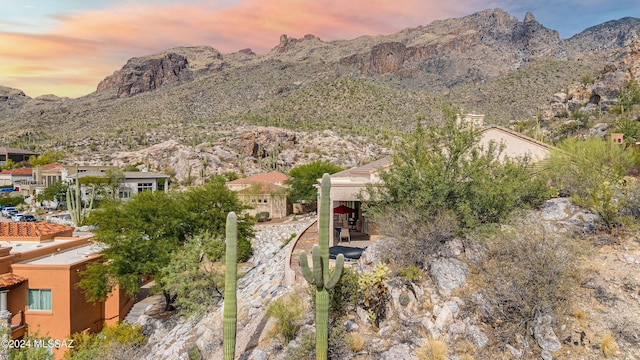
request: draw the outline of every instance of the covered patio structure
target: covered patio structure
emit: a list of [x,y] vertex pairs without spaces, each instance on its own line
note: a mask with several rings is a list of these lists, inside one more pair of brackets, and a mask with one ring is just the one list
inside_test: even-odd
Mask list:
[[[338,245],[342,241],[343,245],[348,245],[350,241],[366,242],[377,240],[378,234],[374,223],[365,217],[362,212],[362,201],[367,199],[362,197],[367,186],[381,184],[378,172],[389,167],[391,163],[389,156],[362,166],[342,171],[331,175],[330,206],[332,212],[330,218],[330,228],[334,230],[330,234],[330,242],[331,246]],[[317,207],[320,209],[320,199]],[[320,186],[318,185],[319,192],[321,192]]]

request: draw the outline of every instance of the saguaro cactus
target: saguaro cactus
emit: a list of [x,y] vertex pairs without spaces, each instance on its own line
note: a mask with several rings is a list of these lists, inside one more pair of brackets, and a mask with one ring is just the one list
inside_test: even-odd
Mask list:
[[319,227],[319,244],[314,245],[312,252],[313,270],[310,269],[308,262],[306,252],[300,251],[300,263],[304,278],[311,284],[316,286],[316,360],[326,360],[328,355],[328,319],[329,297],[327,290],[333,288],[337,283],[341,276],[344,264],[344,258],[342,254],[338,255],[334,272],[329,277],[329,235],[330,199],[329,195],[330,189],[330,178],[328,174],[324,174],[322,179]]
[[224,312],[223,337],[224,360],[233,360],[235,356],[236,335],[237,327],[237,298],[236,294],[237,276],[237,217],[234,212],[230,212],[227,217],[226,224],[226,241],[225,264]]

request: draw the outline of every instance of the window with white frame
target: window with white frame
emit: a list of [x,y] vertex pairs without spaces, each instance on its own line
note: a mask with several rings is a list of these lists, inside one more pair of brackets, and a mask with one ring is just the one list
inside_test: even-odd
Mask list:
[[153,183],[138,183],[137,185],[137,189],[138,193],[145,191],[152,191],[153,189]]

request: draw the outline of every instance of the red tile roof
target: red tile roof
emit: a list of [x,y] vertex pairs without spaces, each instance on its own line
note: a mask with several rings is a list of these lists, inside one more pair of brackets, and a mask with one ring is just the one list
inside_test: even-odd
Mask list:
[[32,174],[32,168],[15,168],[17,169],[4,170],[0,172],[0,174],[19,175],[27,175],[31,176]]
[[50,223],[42,221],[37,222],[0,222],[0,240],[9,239],[34,240],[38,241],[40,240],[51,239],[57,236],[71,236],[73,232],[74,228],[69,226]]
[[18,275],[11,273],[7,273],[0,275],[0,290],[3,290],[15,285],[17,285],[27,281],[27,279]]
[[52,163],[50,164],[42,165],[41,168],[44,169],[51,169],[59,167],[63,167],[65,165],[58,163]]
[[246,184],[264,184],[281,185],[287,180],[291,179],[291,177],[277,171],[271,171],[273,172],[252,175],[246,178],[238,179],[228,182],[227,184],[235,185]]

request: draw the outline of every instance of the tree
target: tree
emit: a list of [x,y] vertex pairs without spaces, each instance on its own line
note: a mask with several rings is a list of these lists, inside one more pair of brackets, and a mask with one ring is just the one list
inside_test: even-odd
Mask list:
[[103,251],[103,257],[105,261],[88,267],[83,273],[79,285],[84,291],[87,300],[92,301],[104,300],[116,284],[132,295],[138,290],[140,275],[147,274],[154,275],[171,260],[171,255],[184,240],[184,226],[178,213],[176,203],[165,192],[141,192],[125,203],[114,200],[103,203],[102,207],[92,211],[87,222],[99,226],[96,230],[96,240],[108,246]]
[[196,316],[202,313],[211,304],[221,299],[224,286],[224,270],[220,261],[225,252],[224,243],[210,234],[205,232],[189,238],[182,247],[177,250],[170,261],[160,272],[161,286],[169,292],[177,295],[175,305],[181,312],[188,316]]
[[36,197],[38,201],[46,201],[44,200],[53,201],[63,201],[66,199],[67,189],[69,185],[67,182],[58,180],[54,182],[40,193]]
[[493,143],[484,148],[478,144],[480,132],[472,127],[456,123],[456,112],[446,110],[444,126],[432,126],[426,129],[418,125],[416,131],[405,138],[395,151],[390,169],[379,174],[384,186],[368,188],[367,193],[371,200],[364,208],[375,218],[379,218],[394,210],[401,211],[410,207],[422,216],[422,221],[428,221],[445,210],[453,212],[463,228],[471,228],[482,223],[493,223],[501,221],[514,209],[524,206],[534,206],[542,203],[548,197],[543,176],[533,176],[528,169],[528,159],[524,158],[498,160],[503,148]]
[[[240,214],[249,207],[239,201],[236,193],[230,190],[225,186],[226,178],[219,176],[213,176],[208,183],[202,186],[192,188],[175,196],[180,207],[179,211],[182,215],[186,235],[193,236],[205,230],[222,238],[225,234],[226,222],[226,217],[229,212]],[[251,254],[251,244],[249,240],[254,235],[253,230],[254,220],[248,216],[238,216],[238,262],[246,261]]]
[[7,159],[3,165],[1,167],[0,165],[0,170],[9,170],[13,169],[20,168],[22,165],[19,163],[14,162],[12,159]]
[[[169,194],[159,191],[138,193],[131,200],[124,202],[113,200],[106,201],[97,209],[91,212],[87,223],[96,225],[96,240],[108,246],[103,250],[103,261],[90,266],[82,274],[80,285],[89,301],[104,300],[116,284],[131,294],[137,292],[139,276],[145,274],[154,276],[165,296],[167,308],[171,306],[176,294],[162,287],[164,274],[161,270],[167,266],[189,240],[205,231],[210,233],[212,237],[222,237],[225,230],[225,219],[228,212],[233,211],[240,213],[244,208],[238,201],[233,192],[227,189],[222,181],[216,181],[197,188],[193,188],[183,193]],[[245,261],[251,253],[251,245],[249,240],[253,235],[253,218],[246,216],[238,216],[239,261]]]
[[60,151],[52,150],[51,149],[46,151],[38,156],[30,156],[28,162],[31,167],[36,167],[45,165],[58,162],[63,159],[63,155]]
[[301,165],[292,169],[289,174],[293,179],[289,183],[291,187],[291,191],[290,195],[291,199],[295,201],[299,200],[312,201],[316,200],[317,196],[317,191],[314,186],[324,173],[333,174],[343,170],[340,166],[332,164],[327,161],[322,161],[318,160],[309,164]]

